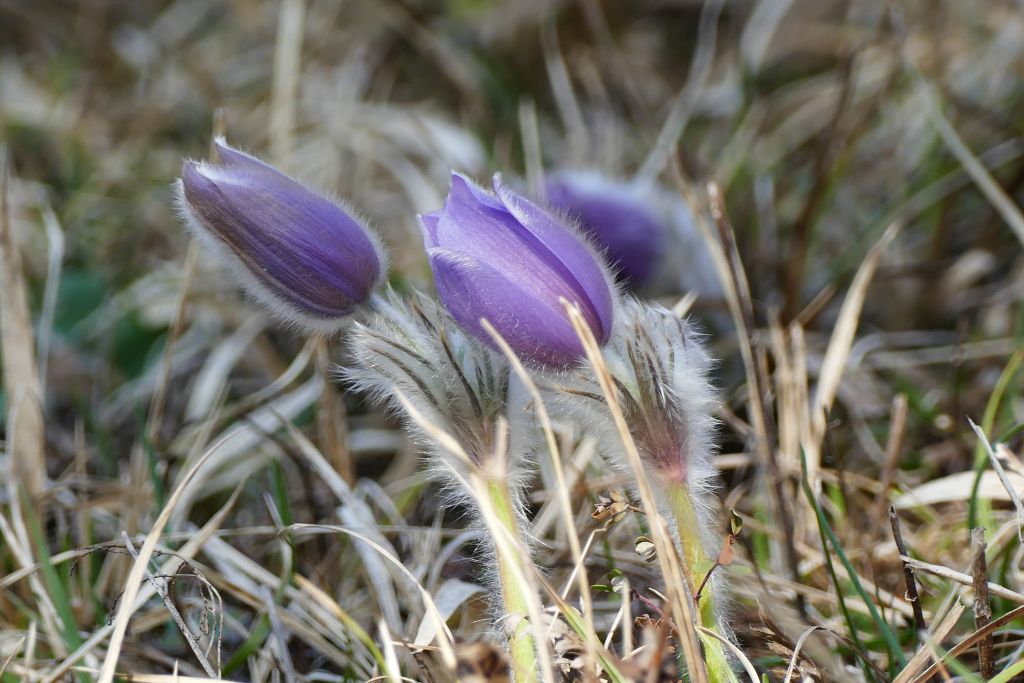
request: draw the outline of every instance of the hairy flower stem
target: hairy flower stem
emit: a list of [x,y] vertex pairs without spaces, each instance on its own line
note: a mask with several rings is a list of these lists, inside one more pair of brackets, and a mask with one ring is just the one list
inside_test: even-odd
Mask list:
[[[714,559],[707,556],[700,534],[701,526],[689,491],[684,483],[672,487],[669,491],[669,502],[676,524],[684,561],[684,570],[690,593],[693,597],[709,569],[714,566]],[[737,680],[722,643],[716,639],[709,637],[701,637],[710,683],[732,683]],[[698,609],[701,626],[710,630],[719,631],[717,621],[714,591],[705,589],[700,596]]]
[[[498,572],[503,601],[504,617],[512,627],[509,637],[509,648],[514,676],[514,680],[518,683],[535,680],[537,675],[537,659],[535,642],[531,633],[528,610],[528,598],[517,581],[511,564],[518,560],[503,552],[499,546],[496,550]],[[516,513],[507,482],[490,478],[485,486],[494,511],[497,523],[501,525],[516,542],[516,545],[521,545],[522,537]]]

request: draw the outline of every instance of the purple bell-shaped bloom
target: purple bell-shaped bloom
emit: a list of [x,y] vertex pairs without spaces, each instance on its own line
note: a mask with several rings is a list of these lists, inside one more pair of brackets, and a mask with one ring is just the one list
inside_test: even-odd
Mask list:
[[584,356],[582,346],[561,303],[562,298],[579,306],[583,317],[599,343],[604,344],[611,335],[614,301],[613,285],[598,253],[568,224],[551,211],[534,204],[502,184],[500,176],[495,176],[493,195],[457,173],[452,174],[451,188],[442,210],[421,216],[427,252],[440,298],[458,322],[480,340],[492,342],[479,320],[486,318],[522,358],[550,366],[566,367]]
[[564,211],[571,217],[577,220],[598,246],[606,250],[608,260],[621,280],[638,285],[647,282],[657,267],[659,258],[664,253],[666,238],[665,226],[643,192],[632,185],[592,172],[562,172],[551,176],[546,183],[546,191],[549,204]]
[[369,228],[341,205],[249,155],[234,149],[218,138],[216,145],[223,163],[217,164],[185,161],[179,191],[181,207],[189,227],[202,243],[233,269],[247,289],[279,317],[312,330],[334,331],[348,314],[365,301],[386,272],[386,259],[379,241]]

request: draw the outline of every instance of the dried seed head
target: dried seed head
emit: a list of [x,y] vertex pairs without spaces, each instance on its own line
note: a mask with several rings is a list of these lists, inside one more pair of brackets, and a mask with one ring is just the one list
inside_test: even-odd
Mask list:
[[592,514],[592,518],[597,521],[606,521],[605,528],[617,523],[627,515],[631,508],[627,498],[622,491],[613,489],[608,491],[608,496],[600,495],[598,502],[594,506],[594,511]]

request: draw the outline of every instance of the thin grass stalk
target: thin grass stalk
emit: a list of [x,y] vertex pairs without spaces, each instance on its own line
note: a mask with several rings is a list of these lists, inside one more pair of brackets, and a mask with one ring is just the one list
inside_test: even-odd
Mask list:
[[[993,433],[996,418],[1004,396],[1010,383],[1016,375],[1024,359],[1024,350],[1017,350],[1010,358],[997,380],[984,410],[980,427],[983,433]],[[980,491],[981,478],[988,466],[989,462],[983,442],[979,439],[974,452],[974,460],[975,476],[968,504],[967,529],[985,526],[979,522],[979,516],[984,514],[988,516],[988,506],[978,495]]]
[[235,434],[229,434],[211,447],[187,472],[167,502],[147,535],[125,583],[126,587],[121,597],[118,609],[113,621],[109,644],[99,675],[99,683],[112,683],[130,618],[138,606],[135,599],[140,595],[142,581],[152,554],[175,507],[184,496],[199,470],[210,460],[217,450],[230,440]]
[[[715,237],[712,226],[702,212],[695,213],[696,223],[708,247],[725,294],[728,307],[736,327],[747,383],[750,419],[754,430],[754,452],[766,476],[764,484],[769,495],[773,511],[778,518],[786,537],[781,545],[784,561],[792,582],[800,584],[799,564],[796,549],[794,532],[796,528],[793,512],[789,506],[785,483],[774,448],[776,442],[772,408],[768,396],[769,389],[767,373],[755,346],[756,334],[749,284],[736,247],[732,227],[724,211],[724,203],[717,185],[712,182],[707,184],[708,198],[719,237]],[[677,154],[673,159],[673,172],[682,196],[693,208],[701,205],[683,171],[680,159]],[[798,592],[795,598],[795,606],[802,616],[807,612],[803,596]]]
[[[160,567],[160,575],[173,576],[184,563],[194,558],[197,554],[220,528],[229,513],[233,508],[247,481],[243,480],[238,485],[224,506],[201,528],[189,537],[188,541]],[[40,679],[41,683],[55,683],[66,680],[69,670],[81,668],[73,666],[83,658],[88,662],[92,656],[93,651],[109,637],[114,630],[114,622],[109,622],[95,631],[77,649],[52,668]],[[139,587],[136,607],[140,606],[156,593],[151,583],[147,583]],[[63,553],[50,559],[56,563],[57,558],[72,559],[73,555]]]

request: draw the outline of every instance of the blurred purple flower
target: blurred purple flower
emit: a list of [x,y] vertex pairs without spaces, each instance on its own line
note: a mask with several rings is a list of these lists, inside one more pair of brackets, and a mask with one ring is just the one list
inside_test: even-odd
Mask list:
[[215,142],[223,163],[215,164],[185,161],[179,191],[182,209],[192,232],[239,276],[243,284],[278,316],[312,330],[331,331],[338,328],[343,318],[368,298],[373,288],[380,282],[386,270],[384,252],[375,235],[345,208],[253,157],[228,146],[221,138]]
[[457,321],[478,338],[490,344],[492,340],[480,324],[480,318],[487,318],[520,357],[551,366],[566,367],[583,356],[583,350],[559,299],[577,303],[587,324],[602,345],[610,338],[614,305],[613,285],[599,255],[576,231],[553,213],[534,204],[503,185],[498,175],[493,179],[496,197],[457,173],[453,173],[449,195],[442,210],[421,216],[426,246],[439,296]]
[[605,249],[609,261],[620,279],[638,285],[649,281],[665,248],[665,227],[647,199],[630,184],[612,179],[596,172],[561,172],[550,177],[545,185],[549,205],[563,210],[572,218],[579,220],[584,229],[600,247]]

